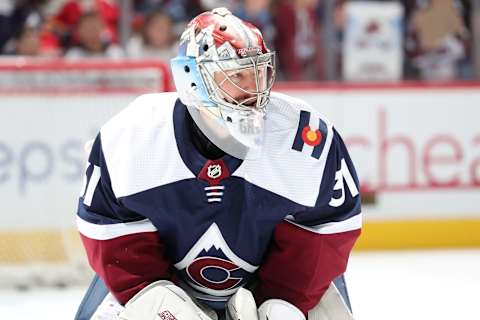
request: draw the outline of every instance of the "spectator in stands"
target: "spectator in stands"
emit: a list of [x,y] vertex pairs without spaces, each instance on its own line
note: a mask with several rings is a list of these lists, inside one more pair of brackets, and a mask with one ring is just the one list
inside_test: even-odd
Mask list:
[[408,24],[408,28],[406,48],[407,52],[411,58],[411,64],[419,73],[420,78],[427,80],[451,80],[457,78],[459,62],[466,57],[469,37],[465,23],[453,0],[428,0],[430,1],[417,2],[417,6],[414,8]]
[[29,27],[25,27],[21,32],[19,32],[13,43],[14,49],[10,54],[22,56],[41,56],[41,45],[39,33],[37,29]]
[[[50,27],[45,13],[49,4],[48,0],[15,0],[2,0],[0,6],[0,53],[5,54],[15,54],[19,45],[23,54],[32,55],[58,55],[59,51],[58,42]],[[33,48],[38,47],[38,50]]]
[[133,58],[156,58],[161,59],[169,63],[170,59],[176,56],[177,52],[175,40],[177,37],[173,29],[173,24],[171,18],[163,12],[159,11],[155,11],[148,15],[145,21],[140,35],[132,37],[129,41],[127,47],[127,56]]
[[154,11],[163,11],[170,17],[175,24],[179,24],[179,34],[185,26],[186,22],[205,10],[204,6],[202,4],[203,0],[133,0],[134,9],[136,14],[145,16]]
[[81,58],[109,58],[116,59],[124,57],[122,49],[117,45],[109,41],[109,37],[105,35],[105,27],[102,19],[97,12],[92,11],[82,15],[74,32],[74,37],[76,40],[76,45],[66,52],[65,57],[70,59]]
[[[233,14],[243,20],[248,21],[255,25],[261,31],[264,38],[267,43],[274,43],[275,31],[275,27],[273,23],[273,19],[270,6],[271,0],[243,0],[237,8],[233,10]],[[274,49],[272,45],[270,49]]]
[[0,6],[0,53],[5,53],[7,44],[12,37],[15,33],[17,24],[14,19],[15,8],[13,0],[6,0],[4,4]]
[[239,0],[199,0],[199,1],[203,8],[208,9],[206,10],[211,10],[218,7],[234,8],[237,4]]
[[116,1],[108,0],[66,0],[58,11],[55,18],[57,25],[58,32],[62,34],[62,38],[66,47],[70,46],[74,40],[73,35],[74,30],[83,14],[94,11],[98,13],[104,24],[103,37],[108,39],[111,42],[117,42],[118,37],[117,26],[119,22],[120,11]]
[[318,4],[318,0],[282,0],[277,4],[276,11],[275,24],[277,32],[276,36],[275,47],[278,54],[279,68],[279,76],[288,81],[323,79],[323,72],[321,54],[322,52],[320,39],[320,25],[316,15],[316,7]]

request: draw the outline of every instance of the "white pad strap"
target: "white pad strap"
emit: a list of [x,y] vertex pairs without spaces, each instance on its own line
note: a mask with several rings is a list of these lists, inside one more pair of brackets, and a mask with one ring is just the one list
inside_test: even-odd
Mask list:
[[169,320],[173,319],[180,320],[217,320],[216,313],[212,310],[202,310],[195,304],[190,296],[182,289],[171,282],[166,280],[161,280],[151,284],[143,289],[138,293],[125,305],[125,309],[119,314],[119,320],[152,320],[165,319]]
[[308,312],[308,320],[354,320],[353,316],[340,293],[336,287],[333,282],[332,282],[320,301],[315,307]]
[[259,320],[306,320],[304,315],[297,307],[290,303],[284,300],[278,299],[270,299],[261,304],[258,310]]

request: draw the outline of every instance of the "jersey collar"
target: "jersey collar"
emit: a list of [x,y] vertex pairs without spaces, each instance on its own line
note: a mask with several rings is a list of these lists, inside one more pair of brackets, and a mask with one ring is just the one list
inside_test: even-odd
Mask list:
[[[199,177],[200,173],[207,163],[215,162],[215,160],[210,160],[206,158],[198,151],[193,142],[189,131],[188,124],[186,121],[187,117],[186,113],[188,112],[186,107],[178,98],[174,106],[173,117],[174,131],[176,143],[181,157],[184,163],[195,176]],[[241,164],[243,161],[228,154],[226,154],[216,161],[222,162],[227,167],[230,174],[232,174]]]

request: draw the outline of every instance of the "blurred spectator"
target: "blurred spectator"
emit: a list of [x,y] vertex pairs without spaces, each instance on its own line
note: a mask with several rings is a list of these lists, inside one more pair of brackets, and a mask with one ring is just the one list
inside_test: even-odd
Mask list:
[[14,17],[15,8],[13,0],[7,0],[0,4],[0,53],[5,53],[5,46],[11,37],[15,34],[16,28],[17,23],[15,22]]
[[0,52],[4,54],[14,54],[17,50],[17,42],[21,42],[20,46],[24,49],[26,45],[31,48],[28,52],[32,53],[31,50],[35,45],[33,44],[38,41],[38,54],[59,54],[58,42],[55,36],[51,31],[50,24],[46,23],[45,15],[45,11],[48,4],[48,0],[15,0],[2,0],[0,3]]
[[218,7],[234,8],[237,4],[238,0],[201,0],[199,1],[202,7],[206,10],[211,10]]
[[[329,75],[330,80],[339,79],[341,78],[343,58],[343,44],[346,25],[346,16],[345,7],[347,0],[335,0],[333,4],[333,11],[329,18],[333,25],[331,26],[330,35],[323,32],[318,35],[322,44],[320,49],[324,50],[326,44],[332,55],[328,63],[331,63],[331,70],[332,74]],[[317,18],[320,23],[322,28],[325,22],[327,12],[326,11],[327,3],[324,1],[319,1],[319,5],[317,6],[316,13]],[[317,63],[325,66],[326,61],[323,58],[322,53],[319,53],[319,59],[323,59]],[[319,66],[320,72],[322,72],[323,68]],[[324,77],[326,77],[325,73]]]
[[104,25],[103,37],[108,38],[108,42],[117,42],[118,36],[117,28],[119,21],[120,11],[117,2],[114,0],[65,0],[58,11],[55,18],[57,24],[56,29],[59,34],[60,32],[64,47],[69,47],[75,39],[73,39],[73,33],[75,28],[78,24],[81,16],[85,13],[94,11],[97,12]]
[[469,35],[464,21],[453,0],[429,0],[427,1],[417,1],[417,5],[413,10],[409,21],[406,48],[408,53],[412,59],[411,62],[413,68],[417,70],[421,79],[430,80],[451,80],[457,78],[459,62],[467,57],[467,51]]
[[320,39],[320,25],[316,15],[316,7],[318,4],[318,0],[283,0],[278,3],[276,9],[275,24],[277,32],[275,46],[278,54],[279,66],[279,77],[283,80],[311,80],[323,78],[323,71],[321,57],[322,51]]
[[261,31],[266,43],[269,47],[269,49],[273,50],[275,33],[275,27],[273,23],[273,18],[271,13],[270,4],[271,0],[243,0],[237,8],[233,10],[233,14],[237,16],[241,19],[249,22],[255,25]]
[[[61,51],[56,38],[51,34],[47,32],[39,30],[37,28],[26,25],[11,41],[9,45],[10,47],[5,53],[9,55],[45,57],[56,57],[60,55]],[[43,25],[42,29],[46,28]]]
[[143,27],[139,36],[135,36],[131,38],[127,45],[127,55],[132,58],[156,58],[161,59],[167,62],[172,58],[176,56],[177,51],[175,43],[176,36],[173,30],[173,24],[171,18],[166,14],[160,11],[156,11],[147,16]]
[[75,46],[70,49],[66,52],[65,57],[70,59],[81,58],[111,58],[116,59],[124,57],[122,49],[117,45],[112,43],[110,37],[105,32],[105,26],[103,20],[99,14],[93,11],[93,12],[84,13],[80,18],[74,32]]
[[15,54],[19,55],[30,56],[35,56],[40,55],[40,41],[39,32],[34,28],[25,28],[20,33],[16,40]]
[[147,15],[155,11],[163,11],[171,18],[174,23],[182,23],[181,32],[187,21],[191,20],[195,16],[206,10],[202,4],[203,0],[134,0],[133,2],[135,13],[142,15]]

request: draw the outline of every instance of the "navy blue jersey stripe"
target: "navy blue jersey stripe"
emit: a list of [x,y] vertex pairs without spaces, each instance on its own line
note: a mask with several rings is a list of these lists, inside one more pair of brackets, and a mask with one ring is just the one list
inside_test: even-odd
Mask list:
[[320,143],[316,146],[314,148],[312,152],[311,156],[317,159],[319,159],[326,142],[328,131],[328,129],[326,123],[320,119],[319,120],[319,131],[320,131],[322,135],[322,139]]
[[83,204],[83,198],[80,198],[78,207],[77,211],[77,215],[84,220],[91,223],[99,225],[105,225],[130,222],[145,220],[145,217],[140,215],[133,215],[127,219],[123,217],[116,217],[111,214],[109,216],[105,213],[97,213],[90,210],[87,206]]
[[300,115],[299,122],[297,131],[292,148],[293,149],[298,151],[302,151],[304,144],[304,142],[302,138],[302,131],[305,127],[309,125],[310,119],[310,112],[301,110]]

